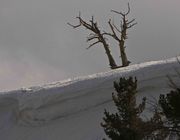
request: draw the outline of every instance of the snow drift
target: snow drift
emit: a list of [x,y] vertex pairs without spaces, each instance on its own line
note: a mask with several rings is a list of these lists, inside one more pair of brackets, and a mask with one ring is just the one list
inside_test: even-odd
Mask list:
[[119,77],[136,76],[138,80],[138,98],[147,97],[158,97],[159,94],[166,93],[170,90],[168,83],[167,75],[177,82],[179,82],[177,76],[177,70],[180,70],[180,65],[176,58],[166,60],[149,62],[133,65],[104,73],[100,73],[88,76],[71,79],[42,86],[32,87],[6,92],[0,92],[0,139],[3,140],[95,140],[102,139],[105,135],[99,123],[102,122],[103,112],[105,108],[108,110],[114,110],[114,106],[112,101],[111,94],[114,91],[113,86],[113,81],[118,80]]

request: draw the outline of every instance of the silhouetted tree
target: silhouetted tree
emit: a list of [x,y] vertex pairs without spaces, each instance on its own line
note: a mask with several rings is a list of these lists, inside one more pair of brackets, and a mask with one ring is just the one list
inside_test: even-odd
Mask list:
[[135,22],[135,19],[133,19],[129,21],[127,18],[127,17],[130,12],[130,6],[128,2],[128,11],[126,13],[120,12],[113,10],[111,10],[111,11],[120,15],[122,19],[121,22],[120,29],[113,23],[111,22],[111,18],[108,23],[112,32],[113,33],[106,33],[105,31],[105,34],[110,36],[115,39],[118,43],[119,45],[120,55],[122,63],[123,68],[124,66],[128,66],[130,63],[130,62],[127,58],[127,56],[125,50],[125,40],[128,39],[127,33],[128,29],[132,28],[133,26],[137,24],[137,22]]
[[159,102],[162,108],[163,112],[164,113],[167,120],[166,124],[165,122],[167,129],[168,127],[171,134],[171,132],[179,137],[180,140],[180,89],[176,89],[178,90],[173,90],[168,94],[164,95],[160,95],[160,97]]
[[98,26],[97,22],[95,22],[93,16],[92,19],[91,18],[90,23],[87,22],[82,19],[80,13],[79,16],[76,18],[79,20],[79,24],[74,26],[75,25],[73,25],[69,23],[68,24],[74,28],[78,28],[78,27],[82,26],[91,31],[92,32],[87,39],[87,42],[91,41],[95,41],[94,40],[96,41],[89,45],[90,46],[86,49],[88,49],[95,45],[99,43],[102,43],[104,48],[109,61],[109,66],[110,64],[111,69],[113,69],[117,67],[117,64],[116,64],[114,59],[112,55],[111,54],[111,50],[110,52],[109,46],[105,38],[103,33],[100,30]]
[[[69,23],[68,24],[74,28],[77,28],[82,26],[89,30],[91,32],[87,39],[87,42],[92,41],[94,42],[92,43],[91,43],[87,49],[88,49],[97,44],[100,43],[102,44],[105,50],[106,54],[108,58],[109,64],[112,70],[113,69],[127,66],[131,63],[130,62],[127,58],[127,56],[125,50],[125,41],[127,38],[127,30],[137,24],[136,22],[135,24],[135,19],[133,19],[129,21],[127,18],[127,17],[130,12],[130,7],[128,3],[128,11],[125,13],[119,12],[112,10],[112,12],[119,14],[122,18],[120,29],[118,29],[116,25],[109,20],[109,22],[108,23],[112,32],[111,33],[103,31],[103,33],[98,26],[98,24],[95,20],[94,22],[94,18],[92,15],[92,19],[88,22],[82,19],[80,13],[78,17],[75,17],[79,20],[79,24],[77,25],[73,25]],[[105,36],[110,36],[117,41],[118,41],[120,52],[121,59],[122,63],[122,66],[118,66],[115,61],[115,60],[112,55],[108,44],[106,39]]]
[[[166,95],[162,94],[160,95],[159,99],[159,103],[162,109],[162,111],[165,116],[167,120],[167,122],[165,124],[167,128],[169,128],[170,133],[172,132],[174,134],[180,139],[180,86],[175,83],[172,79],[172,78],[168,76],[169,81],[170,83],[170,87],[174,88],[167,94]],[[177,70],[177,74],[179,75],[179,80],[180,78],[180,74]],[[178,61],[179,63],[179,60]]]
[[118,111],[117,113],[112,114],[105,110],[103,120],[105,121],[100,125],[103,127],[106,134],[110,139],[115,140],[162,140],[166,138],[167,136],[166,128],[163,126],[163,122],[160,115],[158,111],[155,111],[152,118],[147,121],[143,120],[140,116],[141,116],[145,108],[146,100],[144,97],[142,101],[138,106],[136,102],[137,86],[137,79],[135,78],[129,77],[128,79],[124,78],[120,78],[120,82],[114,82],[114,86],[116,93],[112,93],[112,98]]

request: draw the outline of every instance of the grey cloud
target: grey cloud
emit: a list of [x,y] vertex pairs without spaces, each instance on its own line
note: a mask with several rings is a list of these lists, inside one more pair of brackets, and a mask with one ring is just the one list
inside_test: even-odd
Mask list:
[[[111,9],[117,10],[126,9],[127,0],[110,0],[112,1],[104,0],[102,3],[102,0],[76,0],[72,1],[68,0],[15,0],[7,0],[5,1],[0,1],[0,65],[2,69],[0,73],[0,89],[10,89],[23,86],[29,86],[34,84],[43,83],[60,80],[71,77],[90,74],[109,70],[108,66],[108,62],[103,49],[100,46],[92,48],[89,50],[84,49],[89,45],[86,42],[87,30],[81,29],[75,30],[68,26],[66,22],[78,23],[75,18],[80,10],[84,19],[85,17],[88,21],[92,14],[94,15],[102,29],[109,30],[107,24],[103,24],[110,18],[113,18],[119,25],[119,16],[110,12]],[[175,56],[180,53],[179,40],[180,33],[179,0],[170,1],[166,0],[161,0],[143,1],[145,0],[134,1],[130,0],[131,8],[132,10],[131,17],[135,17],[138,23],[136,27],[129,32],[129,38],[127,41],[127,53],[133,63],[137,63],[145,61],[162,59]],[[116,47],[113,43],[112,52],[115,56],[119,60],[119,55]],[[31,78],[27,76],[31,74]]]

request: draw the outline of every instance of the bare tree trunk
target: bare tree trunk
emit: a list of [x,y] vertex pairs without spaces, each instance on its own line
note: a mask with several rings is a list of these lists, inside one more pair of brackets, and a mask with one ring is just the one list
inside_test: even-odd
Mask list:
[[122,67],[128,66],[130,62],[129,60],[128,62],[127,56],[125,52],[124,41],[120,41],[119,47],[120,49],[120,55],[122,63]]
[[112,55],[111,54],[109,47],[107,43],[103,41],[104,42],[102,42],[106,53],[109,61],[109,66],[110,64],[111,69],[114,69],[118,67]]
[[95,45],[99,43],[102,43],[105,50],[106,54],[108,58],[109,64],[111,69],[114,69],[118,67],[112,55],[111,56],[111,51],[110,51],[108,43],[107,44],[106,40],[103,35],[105,34],[101,33],[101,32],[97,24],[97,22],[94,22],[93,16],[91,21],[90,19],[90,23],[88,23],[82,19],[80,15],[77,17],[79,20],[79,24],[77,25],[73,25],[69,23],[68,24],[74,28],[79,28],[77,27],[83,26],[87,29],[91,31],[92,33],[88,36],[87,41],[87,42],[92,41],[96,40],[95,41],[95,42],[89,45],[90,46],[86,49],[88,49]]
[[[82,19],[80,13],[78,17],[75,17],[79,20],[79,24],[77,25],[73,25],[69,23],[68,24],[74,28],[77,28],[82,26],[91,31],[87,39],[87,42],[95,41],[92,43],[91,43],[87,49],[88,49],[95,45],[101,42],[105,50],[106,54],[108,58],[109,64],[111,69],[114,69],[127,66],[130,64],[130,61],[128,61],[127,56],[125,50],[125,41],[127,38],[127,30],[137,24],[135,21],[135,19],[130,20],[130,21],[126,18],[127,16],[130,12],[130,7],[128,2],[128,11],[125,13],[119,12],[112,10],[112,12],[116,13],[120,15],[121,15],[122,20],[121,21],[120,29],[118,29],[116,25],[112,22],[111,23],[111,18],[108,23],[110,27],[111,31],[111,33],[103,31],[102,33],[100,29],[98,26],[97,22],[95,22],[93,17],[92,15],[92,19],[88,22]],[[118,67],[112,55],[110,50],[109,45],[107,42],[107,40],[104,36],[106,35],[110,36],[118,42],[120,53],[120,54],[122,65]]]
[[135,21],[134,23],[135,19],[133,19],[129,21],[127,18],[127,16],[130,12],[130,7],[128,2],[128,11],[126,13],[118,12],[113,10],[111,11],[118,14],[122,17],[120,29],[118,29],[118,28],[115,24],[111,22],[111,21],[110,19],[108,23],[110,27],[112,33],[104,32],[105,35],[108,35],[115,39],[118,43],[119,44],[120,54],[122,65],[121,67],[124,67],[129,65],[130,63],[130,61],[128,61],[127,56],[125,50],[125,41],[127,38],[127,33],[128,29],[133,27],[133,26],[137,24]]

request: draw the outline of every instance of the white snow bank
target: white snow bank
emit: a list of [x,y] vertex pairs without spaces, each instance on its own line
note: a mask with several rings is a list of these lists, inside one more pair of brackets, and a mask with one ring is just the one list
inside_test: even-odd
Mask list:
[[177,61],[177,58],[173,58],[167,60],[147,62],[145,63],[133,65],[127,67],[96,74],[85,77],[81,77],[45,85],[44,86],[25,88],[8,92],[0,92],[0,139],[5,140],[83,140],[102,139],[104,136],[103,130],[100,126],[100,122],[102,121],[103,112],[104,108],[112,109],[113,107],[111,97],[111,93],[114,91],[113,86],[113,81],[118,80],[122,76],[136,76],[138,80],[139,99],[143,96],[156,96],[162,93],[167,93],[169,89],[167,75],[168,75],[178,82],[176,69],[180,69],[180,65]]

